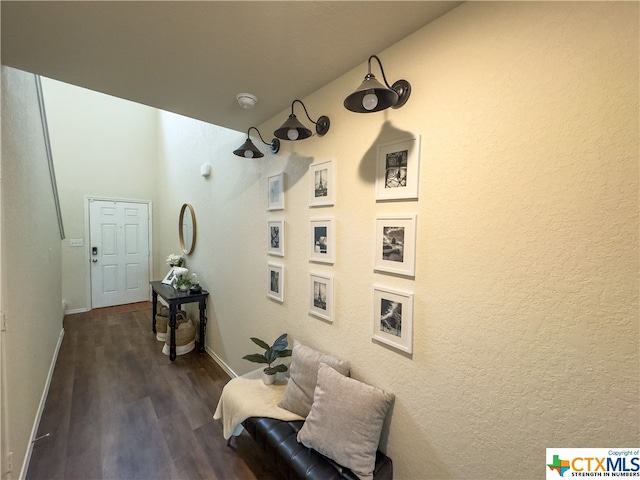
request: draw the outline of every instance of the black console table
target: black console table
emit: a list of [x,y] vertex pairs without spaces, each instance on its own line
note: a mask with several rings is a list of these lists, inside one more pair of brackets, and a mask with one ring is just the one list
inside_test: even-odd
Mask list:
[[157,303],[158,295],[169,304],[170,315],[167,332],[170,336],[170,360],[174,361],[176,357],[176,339],[175,335],[176,319],[176,314],[180,305],[188,303],[193,303],[198,302],[199,306],[199,330],[200,338],[198,350],[200,354],[204,352],[206,321],[206,303],[209,293],[204,290],[198,293],[183,292],[159,281],[151,281],[153,306],[152,317],[152,328],[154,335],[156,332],[156,325]]

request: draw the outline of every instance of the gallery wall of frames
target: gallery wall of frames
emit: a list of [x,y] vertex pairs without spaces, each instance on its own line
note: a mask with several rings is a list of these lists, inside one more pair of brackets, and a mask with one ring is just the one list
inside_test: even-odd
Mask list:
[[[333,211],[337,201],[335,158],[313,162],[309,167],[309,221],[307,226],[288,223],[285,196],[286,173],[279,172],[267,177],[267,254],[270,258],[267,263],[267,299],[281,304],[285,303],[285,265],[277,259],[285,259],[285,248],[288,229],[308,229],[308,314],[320,320],[330,323],[334,322],[334,283],[339,281],[330,270],[313,268],[320,265],[332,267],[336,260],[336,219]],[[412,202],[417,201],[419,192],[420,134],[377,145],[376,178],[372,192],[378,205],[388,202],[407,202],[407,213],[400,215],[387,215],[382,212],[371,220],[376,242],[371,267],[374,272],[415,280],[417,215],[411,211]],[[373,309],[371,332],[373,340],[412,355],[413,311],[413,292],[388,288],[381,282],[372,288]]]

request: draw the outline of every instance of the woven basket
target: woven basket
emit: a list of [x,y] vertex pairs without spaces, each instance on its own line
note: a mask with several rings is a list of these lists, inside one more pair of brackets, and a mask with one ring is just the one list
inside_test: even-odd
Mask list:
[[[192,351],[195,347],[195,339],[196,329],[192,321],[190,319],[181,323],[176,328],[176,355],[182,355]],[[167,334],[164,347],[162,351],[165,355],[169,355],[170,351],[170,335]]]
[[[158,341],[165,341],[167,337],[168,324],[170,315],[168,307],[163,306],[160,311],[156,316],[156,337]],[[178,310],[176,313],[176,327],[182,323],[187,322],[187,316],[186,312],[182,310]]]

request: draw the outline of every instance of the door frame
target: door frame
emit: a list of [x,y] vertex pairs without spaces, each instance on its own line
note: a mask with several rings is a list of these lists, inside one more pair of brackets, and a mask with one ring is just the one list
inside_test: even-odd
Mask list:
[[[151,201],[147,200],[124,198],[119,198],[100,196],[85,196],[84,206],[85,214],[85,273],[87,280],[85,293],[88,303],[88,311],[93,309],[92,299],[91,268],[90,262],[91,256],[90,214],[90,203],[93,201],[104,201],[133,203],[146,204],[148,209],[148,228],[149,234],[148,238],[149,248],[148,262],[149,282],[154,278],[153,265],[153,237],[152,222],[153,214]],[[151,288],[149,284],[149,300],[151,300]]]

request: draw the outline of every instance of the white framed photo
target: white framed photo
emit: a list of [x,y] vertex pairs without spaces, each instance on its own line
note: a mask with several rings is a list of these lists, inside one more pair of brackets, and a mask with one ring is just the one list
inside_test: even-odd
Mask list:
[[376,201],[404,199],[418,199],[419,187],[420,146],[421,140],[420,134],[415,137],[379,145],[377,155],[376,184]]
[[285,228],[285,223],[283,219],[274,219],[272,220],[268,220],[267,225],[268,246],[267,253],[270,255],[284,257]]
[[165,276],[162,281],[162,284],[168,285],[172,285],[173,282],[175,278],[175,268],[177,267],[172,267],[169,271]]
[[331,206],[335,204],[335,180],[334,163],[332,159],[327,161],[317,162],[310,165],[309,168],[311,184],[310,207]]
[[282,172],[267,177],[268,205],[268,210],[282,210],[285,208],[284,191],[284,173]]
[[416,241],[416,231],[417,215],[407,215],[405,216],[382,216],[376,218],[375,231],[375,247],[374,270],[413,277],[415,273]]
[[282,303],[284,300],[284,267],[285,266],[273,263],[268,263],[267,282],[267,297]]
[[373,329],[372,338],[407,353],[412,354],[413,314],[413,293],[402,292],[381,287],[373,286],[373,293],[374,300],[373,311]]
[[334,264],[334,254],[335,246],[334,237],[334,223],[332,218],[314,218],[310,220],[310,261],[315,262]]
[[329,322],[333,322],[333,276],[315,273],[310,273],[310,280],[309,314]]

